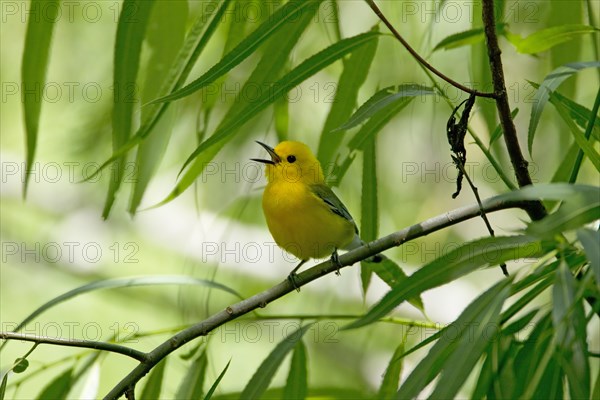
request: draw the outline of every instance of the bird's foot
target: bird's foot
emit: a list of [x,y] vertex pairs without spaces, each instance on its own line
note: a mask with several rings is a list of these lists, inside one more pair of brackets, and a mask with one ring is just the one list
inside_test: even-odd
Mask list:
[[340,263],[339,258],[337,251],[337,249],[335,249],[331,256],[331,261],[336,267],[336,275],[341,276],[340,269],[342,267],[344,266]]
[[296,280],[297,276],[297,273],[294,271],[292,271],[288,276],[287,278],[288,280],[297,292],[300,292],[300,288],[297,284]]

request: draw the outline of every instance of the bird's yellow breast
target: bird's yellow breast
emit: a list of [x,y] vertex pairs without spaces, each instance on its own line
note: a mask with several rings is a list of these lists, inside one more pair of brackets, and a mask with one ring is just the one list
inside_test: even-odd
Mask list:
[[331,211],[328,205],[310,190],[310,186],[299,182],[281,181],[275,181],[268,184],[264,191],[262,204],[268,227],[277,244],[288,252],[303,260],[311,258],[323,258],[331,254],[335,249],[342,248],[351,242],[355,234],[353,223]]

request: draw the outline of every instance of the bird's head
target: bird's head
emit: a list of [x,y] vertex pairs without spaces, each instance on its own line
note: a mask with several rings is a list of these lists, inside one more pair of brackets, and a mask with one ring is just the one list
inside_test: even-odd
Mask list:
[[279,143],[274,149],[262,142],[256,141],[269,153],[271,160],[261,159],[252,159],[252,160],[266,164],[266,175],[269,182],[283,182],[312,184],[324,182],[324,177],[322,169],[319,162],[308,147],[304,143],[293,141],[286,141]]

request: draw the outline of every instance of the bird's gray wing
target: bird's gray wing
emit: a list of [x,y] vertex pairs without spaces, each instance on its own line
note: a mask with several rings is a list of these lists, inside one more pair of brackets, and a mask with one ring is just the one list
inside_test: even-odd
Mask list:
[[354,225],[355,231],[358,235],[358,229],[351,215],[347,209],[342,202],[329,187],[324,184],[315,184],[311,186],[312,192],[318,197],[325,202],[332,212],[344,218],[349,221]]

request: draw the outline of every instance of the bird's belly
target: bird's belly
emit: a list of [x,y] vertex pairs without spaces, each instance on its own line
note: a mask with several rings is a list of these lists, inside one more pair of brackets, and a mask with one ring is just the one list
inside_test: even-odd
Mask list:
[[273,192],[267,198],[279,200],[275,201],[266,201],[263,197],[263,206],[268,226],[271,233],[277,244],[288,252],[303,260],[311,258],[323,258],[331,254],[335,249],[342,248],[350,243],[355,234],[353,223],[332,212],[324,202],[312,194],[299,191],[291,194],[288,189],[283,196],[273,196]]

